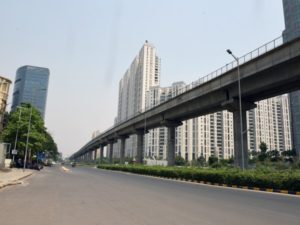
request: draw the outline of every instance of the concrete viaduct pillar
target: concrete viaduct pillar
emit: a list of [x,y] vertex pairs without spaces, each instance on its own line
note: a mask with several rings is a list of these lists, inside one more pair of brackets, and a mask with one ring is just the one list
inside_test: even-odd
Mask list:
[[94,158],[92,159],[96,160],[97,158],[97,149],[95,149],[94,152]]
[[[239,167],[242,168],[244,162],[244,168],[248,168],[248,147],[247,128],[247,123],[246,110],[242,110],[242,120],[241,122],[240,116],[240,112],[238,111],[233,111],[233,120],[234,140],[234,163],[235,167]],[[241,136],[241,131],[240,126],[242,121],[244,131],[243,129],[242,137]],[[243,148],[242,148],[242,139],[243,137]],[[242,149],[243,149],[243,152],[242,153]]]
[[120,154],[120,164],[124,164],[125,152],[125,146],[126,138],[128,138],[128,136],[121,136],[120,140],[121,139]]
[[[235,167],[238,167],[243,168],[243,163],[245,168],[249,167],[248,166],[248,148],[247,127],[247,116],[246,114],[247,110],[253,109],[256,108],[256,104],[249,102],[242,101],[242,114],[242,119],[240,116],[240,112],[239,103],[238,99],[231,99],[231,100],[224,102],[222,105],[224,108],[233,113],[233,117],[234,139],[234,163]],[[243,129],[241,132],[241,122],[242,124]],[[243,142],[243,149],[242,147],[242,141]]]
[[168,131],[167,138],[167,160],[168,166],[174,166],[175,164],[175,131],[176,127],[182,125],[182,123],[177,121],[176,121],[165,120],[161,122],[162,125],[167,127]]
[[100,153],[99,162],[101,163],[103,161],[104,149],[104,145],[100,145]]
[[137,133],[137,154],[136,161],[138,164],[142,164],[143,162],[144,155],[143,146],[144,148],[143,143],[144,135],[145,131],[143,130],[139,130],[135,133]]
[[109,163],[112,164],[113,162],[113,149],[114,141],[110,141],[109,144]]

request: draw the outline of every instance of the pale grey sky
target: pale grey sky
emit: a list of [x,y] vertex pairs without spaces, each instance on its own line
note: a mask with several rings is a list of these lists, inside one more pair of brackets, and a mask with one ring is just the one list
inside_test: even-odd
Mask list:
[[282,0],[228,0],[224,1],[198,0],[65,0],[1,0],[0,5],[0,75],[7,77],[14,81],[16,69],[24,65],[44,66],[50,69],[50,78],[46,117],[46,125],[57,143],[60,150],[66,157],[76,151],[90,140],[93,130],[104,130],[112,125],[117,112],[118,82],[146,40],[154,44],[162,61],[161,86],[167,86],[176,81],[183,81],[190,83],[233,60],[225,51],[228,47],[237,55],[242,55],[279,36],[284,28]]

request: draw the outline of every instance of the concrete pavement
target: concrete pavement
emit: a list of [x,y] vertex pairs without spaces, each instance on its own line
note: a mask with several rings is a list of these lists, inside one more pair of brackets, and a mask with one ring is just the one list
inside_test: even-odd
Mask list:
[[[115,224],[126,225],[183,225],[203,225],[234,225],[273,224],[298,225],[300,220],[300,198],[296,196],[291,196],[224,188],[179,182],[110,171],[101,170],[93,168],[70,168],[69,172],[58,167],[44,169],[28,180],[28,184],[11,187],[0,191],[0,198],[2,207],[0,211],[1,225],[30,225],[34,224],[59,225],[90,225],[102,224],[107,225]],[[18,216],[15,216],[16,211]]]
[[34,171],[26,169],[27,170],[13,168],[11,169],[1,169],[0,172],[0,189],[11,185],[21,184],[22,183],[21,179],[23,179],[33,174],[34,172]]

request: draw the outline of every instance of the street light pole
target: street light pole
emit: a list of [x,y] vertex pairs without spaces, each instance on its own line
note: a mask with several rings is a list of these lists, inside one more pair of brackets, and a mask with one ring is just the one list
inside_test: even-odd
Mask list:
[[231,55],[235,60],[237,63],[238,82],[238,86],[239,102],[239,111],[240,123],[240,127],[241,145],[242,165],[242,169],[244,172],[245,167],[244,150],[243,130],[243,126],[242,109],[241,90],[240,73],[240,71],[239,58],[234,55],[230,49],[227,49],[227,53]]
[[30,130],[32,115],[32,105],[31,107],[29,120],[28,129],[27,135],[26,146],[25,151],[24,162],[23,169],[27,168],[26,167],[26,161],[28,149],[28,145],[29,139]]
[[[19,107],[20,109],[18,121],[17,130],[15,140],[14,146],[14,150],[16,150],[16,149],[18,138],[19,129],[21,116],[22,108],[23,107]],[[15,154],[13,154],[13,164],[14,162]]]
[[[144,143],[145,141],[144,145],[145,153],[147,151],[146,147],[147,147],[146,139],[147,127],[146,129],[147,123],[146,118],[146,114],[145,112],[144,119],[144,139],[145,139]],[[148,152],[148,157],[150,154],[149,153],[151,152]]]
[[42,89],[34,89],[34,99],[33,97],[31,105],[30,114],[28,128],[27,136],[26,145],[25,151],[24,162],[24,167],[23,167],[25,170],[26,166],[26,161],[28,150],[28,145],[29,139],[30,129],[32,117],[32,114],[33,106],[37,92],[38,91],[43,91],[47,90],[44,88],[40,88]]

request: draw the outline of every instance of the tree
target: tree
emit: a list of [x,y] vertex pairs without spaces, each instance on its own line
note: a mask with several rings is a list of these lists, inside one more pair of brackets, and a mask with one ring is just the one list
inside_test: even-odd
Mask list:
[[268,152],[267,155],[270,160],[270,161],[275,162],[279,161],[280,159],[280,154],[278,150],[272,150]]
[[218,163],[218,158],[215,156],[210,156],[208,160],[209,165],[211,166],[217,163]]
[[252,164],[256,163],[259,153],[257,151],[253,150],[249,152],[249,157],[250,155],[249,159],[249,163]]
[[267,153],[266,153],[268,148],[267,147],[266,143],[265,142],[261,142],[259,148],[260,148],[260,152],[258,156],[259,161],[263,162],[264,161],[265,161],[267,157]]
[[291,149],[293,150],[287,150],[282,152],[281,154],[284,158],[285,161],[290,162],[294,162],[297,154],[296,153],[295,149]]
[[8,123],[1,136],[2,141],[9,143],[11,143],[11,146],[14,147],[17,130],[18,130],[18,139],[16,147],[18,151],[18,156],[23,158],[25,154],[26,144],[28,131],[30,116],[31,115],[30,129],[28,143],[28,154],[31,153],[29,157],[37,154],[37,152],[44,151],[46,150],[54,159],[58,156],[57,147],[52,137],[47,131],[40,113],[37,109],[29,104],[22,104],[22,107],[16,109],[17,110],[10,113]]
[[201,156],[197,158],[197,163],[198,165],[203,167],[204,165],[205,167],[206,160],[202,154]]
[[180,156],[176,156],[175,159],[175,165],[179,166],[183,166],[187,163],[186,162],[184,158]]
[[48,152],[51,158],[55,161],[59,160],[58,159],[59,153],[57,147],[57,146],[49,132],[45,131],[45,135],[46,139],[44,143],[43,142],[43,147],[42,149]]

